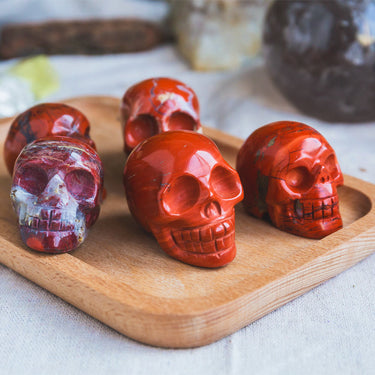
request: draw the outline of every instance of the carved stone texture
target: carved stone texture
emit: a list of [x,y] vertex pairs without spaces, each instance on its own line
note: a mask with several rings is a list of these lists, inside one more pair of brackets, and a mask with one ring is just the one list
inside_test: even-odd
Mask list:
[[65,137],[48,137],[33,142],[24,147],[15,164],[11,195],[13,206],[17,215],[22,240],[30,248],[41,252],[54,253],[63,253],[73,250],[83,242],[87,234],[87,230],[95,223],[99,214],[103,191],[103,169],[101,161],[96,151],[81,140]]
[[236,253],[234,237],[235,233],[235,224],[234,205],[241,201],[243,197],[242,187],[237,172],[226,163],[215,144],[206,136],[190,131],[170,131],[149,138],[133,151],[129,157],[124,172],[124,185],[129,208],[136,220],[148,231],[152,232],[162,249],[171,256],[183,262],[193,265],[205,267],[220,267],[232,261]]
[[182,82],[169,78],[152,78],[140,82],[129,88],[126,92],[123,98],[121,108],[121,115],[124,132],[124,148],[127,153],[131,152],[139,143],[152,136],[162,132],[174,130],[190,130],[201,131],[201,126],[199,114],[199,104],[198,99],[194,91]]
[[90,128],[89,120],[78,110],[68,105],[57,103],[43,103],[35,106],[18,115],[12,123],[5,141],[4,150],[4,157],[7,168],[10,174],[12,174],[14,164],[19,154],[25,145],[30,143],[38,139],[49,136],[66,136],[80,139],[95,149],[95,145],[89,136]]
[[194,69],[203,70],[228,69],[238,67],[246,57],[252,57],[258,53],[261,39],[261,32],[264,16],[269,0],[171,0],[171,11],[172,27],[177,39],[178,47],[183,56],[188,60]]
[[269,217],[274,225],[284,231],[310,238],[322,238],[342,227],[342,221],[339,211],[339,202],[337,192],[337,186],[343,185],[343,176],[334,151],[322,135],[312,128],[302,123],[285,121],[280,121],[263,126],[251,134],[240,149],[237,159],[237,168],[244,190],[244,206],[250,214],[260,218]]
[[370,0],[330,1],[276,1],[270,8],[265,22],[264,39],[264,52],[267,68],[275,84],[280,90],[298,109],[307,114],[330,122],[359,122],[375,120],[375,2]]

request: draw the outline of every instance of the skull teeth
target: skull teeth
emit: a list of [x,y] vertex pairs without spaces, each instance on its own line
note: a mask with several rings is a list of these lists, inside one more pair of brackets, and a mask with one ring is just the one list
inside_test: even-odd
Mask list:
[[196,228],[179,231],[177,230],[172,232],[172,237],[179,248],[185,251],[196,253],[215,253],[229,248],[234,245],[234,217],[220,222]]
[[310,220],[314,220],[327,219],[339,215],[338,200],[337,196],[328,198],[317,200],[295,200],[293,209],[294,213],[293,216],[299,219]]
[[23,211],[23,213],[19,218],[19,225],[31,228],[40,231],[49,231],[53,232],[66,231],[71,231],[75,229],[74,219],[67,213],[56,210],[39,209],[41,210],[31,212]]
[[74,225],[69,222],[65,221],[60,222],[56,221],[52,221],[42,220],[36,217],[32,217],[28,219],[20,222],[20,226],[24,226],[41,231],[69,231],[74,230]]

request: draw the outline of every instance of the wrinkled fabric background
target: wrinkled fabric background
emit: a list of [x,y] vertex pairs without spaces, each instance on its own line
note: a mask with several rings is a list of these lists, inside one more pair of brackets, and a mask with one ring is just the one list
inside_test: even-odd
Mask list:
[[[375,374],[375,254],[355,266],[234,334],[208,346],[194,349],[172,350],[149,347],[133,341],[106,326],[0,264],[0,373],[8,374],[206,374]],[[302,121],[311,125],[323,134],[335,149],[344,173],[375,183],[375,123],[349,125],[324,123],[300,114],[283,99],[269,81],[261,57],[246,64],[237,71],[204,73],[191,71],[172,46],[166,45],[148,52],[96,57],[72,56],[58,56],[50,58],[61,79],[61,88],[48,101],[83,95],[111,95],[120,97],[131,84],[152,76],[170,76],[184,81],[197,92],[201,105],[202,122],[208,126],[215,127],[245,139],[256,128],[268,122],[284,119]],[[105,9],[102,2],[85,0],[53,1],[0,0],[0,24],[12,20],[24,21],[50,18],[135,15],[150,19],[159,19],[165,15],[165,5],[160,2],[107,0]],[[0,72],[5,71],[14,61],[0,63]]]

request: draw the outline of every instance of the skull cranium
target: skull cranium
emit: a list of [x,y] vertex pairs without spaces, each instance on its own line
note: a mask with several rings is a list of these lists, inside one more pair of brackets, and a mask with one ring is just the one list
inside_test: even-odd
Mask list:
[[133,215],[145,229],[152,232],[162,249],[171,256],[188,264],[206,267],[217,267],[229,263],[234,257],[236,253],[234,238],[234,205],[243,199],[243,193],[239,178],[235,170],[226,163],[215,144],[208,138],[198,133],[189,131],[172,131],[159,134],[145,141],[132,152],[128,159],[124,173],[124,183],[129,207]]
[[60,103],[43,103],[30,108],[16,117],[11,125],[5,142],[4,151],[5,161],[9,172],[12,174],[15,161],[24,146],[38,139],[50,136],[67,136],[73,138],[77,138],[85,142],[95,149],[95,145],[89,136],[90,128],[89,120],[78,110],[73,107]]
[[35,250],[46,252],[58,253],[70,251],[80,245],[86,237],[87,231],[96,220],[99,214],[103,188],[103,171],[102,164],[97,154],[90,146],[76,139],[65,137],[51,137],[40,139],[29,144],[22,150],[15,164],[11,194],[12,203],[17,216],[22,239],[26,245]]
[[126,152],[130,152],[133,148],[146,139],[162,132],[176,130],[188,130],[201,131],[201,125],[199,115],[199,105],[197,97],[193,90],[182,82],[169,78],[154,78],[145,80],[129,88],[122,99],[121,114],[124,131],[124,146]]
[[304,124],[295,122],[283,121],[269,124],[258,129],[251,134],[239,151],[237,162],[237,169],[245,192],[244,203],[245,207],[250,214],[259,217],[268,215],[276,227],[291,233],[310,238],[321,238],[333,232],[342,227],[342,220],[339,212],[337,187],[343,184],[343,176],[334,151],[323,136],[314,129]]

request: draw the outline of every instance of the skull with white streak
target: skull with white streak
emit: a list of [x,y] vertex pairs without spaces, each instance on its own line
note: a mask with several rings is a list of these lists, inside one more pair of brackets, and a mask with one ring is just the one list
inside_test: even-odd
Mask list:
[[199,104],[198,99],[194,91],[184,83],[174,79],[161,77],[144,80],[134,85],[127,90],[122,100],[121,111],[121,115],[124,132],[124,145],[125,151],[129,153],[140,143],[152,136],[163,132],[175,130],[188,130],[201,132],[201,126],[199,114]]
[[103,190],[103,169],[101,161],[96,151],[83,142],[66,137],[52,137],[44,138],[29,144],[22,150],[16,162],[13,177],[13,182],[11,190],[11,197],[14,209],[18,217],[18,222],[23,242],[29,247],[37,251],[53,253],[62,253],[75,249],[86,239],[87,231],[97,220],[99,213]]

